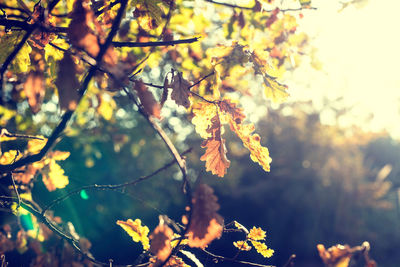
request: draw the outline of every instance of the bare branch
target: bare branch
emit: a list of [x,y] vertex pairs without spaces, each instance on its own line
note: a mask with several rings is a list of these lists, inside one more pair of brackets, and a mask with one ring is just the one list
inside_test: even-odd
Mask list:
[[199,37],[196,37],[192,38],[186,39],[167,41],[145,42],[113,42],[114,47],[148,47],[167,46],[172,46],[178,44],[190,43],[197,42],[199,39]]
[[[149,174],[122,184],[96,185],[98,184],[84,186],[73,190],[69,192],[65,195],[58,198],[54,200],[43,209],[41,213],[45,215],[45,212],[54,206],[67,199],[73,195],[80,193],[83,190],[115,190],[120,188],[124,188],[130,186],[135,185],[156,175],[165,170],[169,168],[175,164],[175,160],[173,160],[160,168]],[[191,152],[191,148],[182,153],[181,156]]]
[[230,258],[229,258],[222,256],[214,254],[204,249],[202,249],[203,252],[217,260],[232,262],[239,264],[250,266],[263,267],[275,267],[277,266],[269,265],[258,264],[256,263],[243,261]]

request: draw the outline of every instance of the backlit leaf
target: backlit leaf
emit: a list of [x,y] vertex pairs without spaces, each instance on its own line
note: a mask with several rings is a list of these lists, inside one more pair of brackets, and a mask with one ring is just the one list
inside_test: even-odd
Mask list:
[[250,230],[250,231],[248,235],[247,236],[248,239],[255,240],[264,240],[266,236],[266,232],[264,231],[259,227],[258,228],[254,227]]
[[261,254],[263,257],[268,258],[272,257],[274,253],[274,251],[275,250],[268,248],[266,244],[256,241],[251,240],[252,245],[253,245],[257,252]]
[[215,239],[219,238],[222,234],[223,226],[223,219],[217,212],[220,206],[217,202],[217,198],[214,194],[212,188],[204,184],[198,185],[198,187],[193,196],[192,202],[193,204],[192,216],[188,231],[188,245],[191,247],[195,247],[204,248]]
[[173,237],[173,231],[165,224],[163,223],[158,225],[150,236],[151,245],[150,246],[150,252],[157,257],[157,262],[161,263],[165,261],[171,253],[172,249],[171,245],[171,241]]
[[251,250],[251,246],[245,241],[237,241],[233,242],[233,245],[240,250],[247,251]]
[[84,0],[75,0],[74,4],[73,11],[70,15],[71,21],[68,27],[68,36],[72,44],[88,52],[92,57],[96,57],[100,50],[99,41],[98,37],[95,35],[94,31],[90,26],[95,24],[99,28],[97,21],[95,20],[93,11],[90,8],[90,1]]
[[126,221],[117,220],[117,225],[121,226],[132,238],[134,242],[141,242],[144,250],[148,250],[150,248],[148,235],[149,233],[149,229],[148,227],[144,225],[142,227],[141,223],[141,219],[136,219],[134,222],[131,218]]
[[269,155],[269,150],[265,147],[261,146],[260,142],[261,138],[258,134],[252,134],[255,129],[253,124],[249,124],[245,125],[236,123],[231,119],[230,124],[231,128],[237,135],[242,141],[244,146],[250,150],[250,156],[253,161],[258,163],[262,166],[265,171],[270,172],[270,164],[272,160]]
[[200,103],[196,103],[193,107],[193,111],[194,117],[192,118],[192,122],[195,126],[196,131],[203,139],[207,139],[211,137],[211,133],[206,131],[211,127],[211,123],[212,125],[211,119],[216,116],[217,112],[216,106],[213,104],[206,102],[198,102]]
[[[0,66],[4,63],[7,58],[22,39],[24,35],[24,31],[12,31],[11,33],[7,33],[0,38]],[[14,68],[18,71],[23,72],[27,72],[30,65],[30,54],[32,49],[28,43],[25,43],[21,49],[15,57],[12,63],[13,68]]]
[[64,175],[64,170],[58,165],[54,159],[52,160],[51,160],[49,165],[42,171],[42,180],[46,187],[50,192],[55,190],[64,188],[69,182],[68,177]]
[[224,139],[216,140],[210,139],[212,140],[205,140],[202,146],[204,148],[206,148],[206,153],[201,156],[200,160],[206,161],[206,171],[210,171],[214,174],[220,176],[218,177],[223,177],[226,173],[227,169],[230,165],[230,161],[227,159],[226,154],[227,152]]

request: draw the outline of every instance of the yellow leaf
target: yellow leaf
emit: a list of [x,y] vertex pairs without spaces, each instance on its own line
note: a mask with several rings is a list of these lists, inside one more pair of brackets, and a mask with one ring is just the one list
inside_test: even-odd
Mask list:
[[4,152],[0,157],[0,164],[6,165],[4,164],[10,164],[19,159],[22,155],[16,150],[11,150],[7,152]]
[[[51,57],[55,60],[53,61],[59,61],[63,58],[64,52],[56,48],[49,44],[48,44],[44,47],[45,55],[45,59],[47,63],[50,56]],[[56,39],[54,39],[51,43],[63,49],[68,50],[69,46],[69,45],[64,39],[58,38]]]
[[255,240],[264,240],[266,236],[266,232],[264,231],[259,227],[258,228],[254,227],[250,230],[250,231],[247,237],[250,239]]
[[55,190],[64,188],[69,182],[68,177],[64,175],[64,170],[56,163],[54,159],[50,161],[49,165],[42,173],[42,180],[46,187],[50,192]]
[[47,141],[47,139],[42,136],[38,136],[36,137],[43,138],[43,140],[37,139],[32,139],[28,141],[28,152],[35,154],[39,152],[45,145]]
[[259,253],[264,257],[269,258],[273,256],[274,250],[267,247],[267,245],[263,243],[256,241],[251,240],[252,245],[254,246],[258,253]]
[[251,246],[245,241],[237,241],[233,242],[233,245],[240,250],[247,251],[251,250]]
[[287,91],[287,87],[286,86],[279,83],[273,79],[267,77],[263,77],[264,79],[264,84],[263,82],[265,96],[269,99],[270,99],[275,103],[281,103],[285,101],[288,97],[289,95]]
[[249,124],[245,125],[235,123],[231,118],[230,123],[231,128],[242,141],[244,146],[250,150],[250,156],[253,161],[258,163],[262,166],[265,171],[270,172],[270,164],[272,160],[269,155],[269,150],[265,147],[261,146],[260,141],[260,136],[257,134],[252,134],[255,128],[253,124]]
[[[7,58],[22,39],[24,35],[24,31],[12,31],[11,33],[7,33],[0,38],[0,66],[4,63]],[[13,60],[12,64],[18,71],[23,72],[27,72],[30,65],[30,58],[29,56],[32,50],[29,44],[26,42]]]
[[131,218],[126,221],[117,220],[117,225],[121,226],[132,238],[134,242],[141,242],[144,249],[144,250],[148,250],[150,248],[148,235],[149,233],[149,228],[146,226],[142,226],[141,224],[141,220],[137,218],[134,222]]
[[50,157],[55,160],[60,161],[58,160],[63,160],[67,159],[70,155],[70,152],[58,151],[54,151],[49,153],[49,157]]
[[207,102],[202,102],[195,104],[193,108],[194,117],[192,118],[192,122],[195,126],[195,129],[198,134],[204,139],[211,137],[211,133],[207,132],[207,129],[212,126],[210,125],[212,124],[211,119],[216,116],[217,112],[215,105]]

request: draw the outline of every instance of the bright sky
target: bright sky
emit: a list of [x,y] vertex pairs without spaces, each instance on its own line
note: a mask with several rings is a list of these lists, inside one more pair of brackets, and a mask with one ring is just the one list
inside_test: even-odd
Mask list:
[[[342,96],[346,105],[353,106],[349,117],[340,123],[345,124],[357,124],[368,130],[378,131],[385,129],[394,137],[400,139],[400,15],[400,0],[359,0],[363,6],[351,5],[339,12],[340,6],[337,1],[313,0],[312,5],[318,7],[317,11],[304,12],[304,18],[300,20],[301,30],[305,30],[312,37],[311,44],[318,48],[318,57],[323,65],[323,72],[312,71],[301,68],[295,72],[293,83],[290,84],[292,99],[312,100],[321,106],[323,102],[316,100],[325,97],[332,99]],[[322,114],[322,119],[327,123],[332,122],[332,116],[327,112]]]

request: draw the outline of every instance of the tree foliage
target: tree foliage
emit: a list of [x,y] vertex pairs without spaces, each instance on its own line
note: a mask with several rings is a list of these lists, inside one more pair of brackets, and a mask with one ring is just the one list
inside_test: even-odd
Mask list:
[[[242,6],[210,0],[130,0],[102,1],[77,0],[73,1],[11,1],[0,5],[0,42],[1,144],[0,170],[2,185],[1,207],[7,211],[14,213],[23,224],[4,224],[1,234],[1,254],[17,251],[21,255],[27,255],[28,264],[44,267],[46,263],[72,265],[109,265],[113,262],[102,262],[92,255],[90,242],[79,235],[72,224],[51,213],[55,206],[78,194],[84,199],[88,197],[86,192],[94,190],[118,190],[122,193],[176,164],[180,172],[174,194],[180,190],[186,201],[186,209],[176,220],[164,214],[160,216],[160,223],[151,231],[135,214],[115,221],[136,242],[141,242],[143,251],[134,264],[140,266],[189,266],[177,256],[179,252],[193,262],[199,264],[194,254],[184,248],[195,248],[211,257],[240,264],[255,265],[238,259],[239,252],[254,249],[265,258],[270,258],[275,251],[265,244],[266,233],[260,228],[254,227],[249,231],[237,222],[227,223],[219,213],[218,199],[210,186],[195,182],[196,178],[190,171],[190,163],[181,151],[185,144],[173,144],[180,138],[169,138],[181,134],[184,138],[189,134],[169,127],[175,117],[183,126],[191,123],[202,140],[203,154],[198,158],[205,163],[205,169],[220,178],[227,175],[231,166],[225,128],[238,137],[250,154],[250,158],[269,173],[272,160],[268,149],[264,146],[254,124],[246,115],[246,107],[239,104],[241,96],[261,96],[275,103],[281,103],[288,98],[288,87],[282,83],[284,72],[298,66],[302,55],[308,51],[307,36],[297,31],[297,21],[303,9],[312,9],[310,1],[291,1],[289,9],[282,8],[279,1],[244,1]],[[81,151],[86,157],[84,164],[88,169],[96,166],[98,175],[107,168],[94,163],[104,155],[92,145],[99,140],[109,142],[117,153],[131,144],[131,157],[140,162],[148,135],[160,137],[161,141],[154,139],[158,146],[165,145],[166,150],[148,152],[155,163],[166,162],[152,173],[125,180],[112,179],[114,183],[100,185],[95,182],[73,189],[67,187],[70,183],[69,175],[62,167],[79,155],[53,148],[66,140],[74,140],[70,150]],[[230,232],[241,232],[246,238],[233,242],[238,252],[234,258],[228,258],[211,253],[207,249],[212,242]],[[48,191],[65,192],[46,202],[34,191],[42,182]],[[138,135],[127,134],[133,129],[139,131]],[[122,159],[128,165],[133,159]],[[167,162],[168,152],[173,161]],[[64,245],[55,249],[60,242]]]

